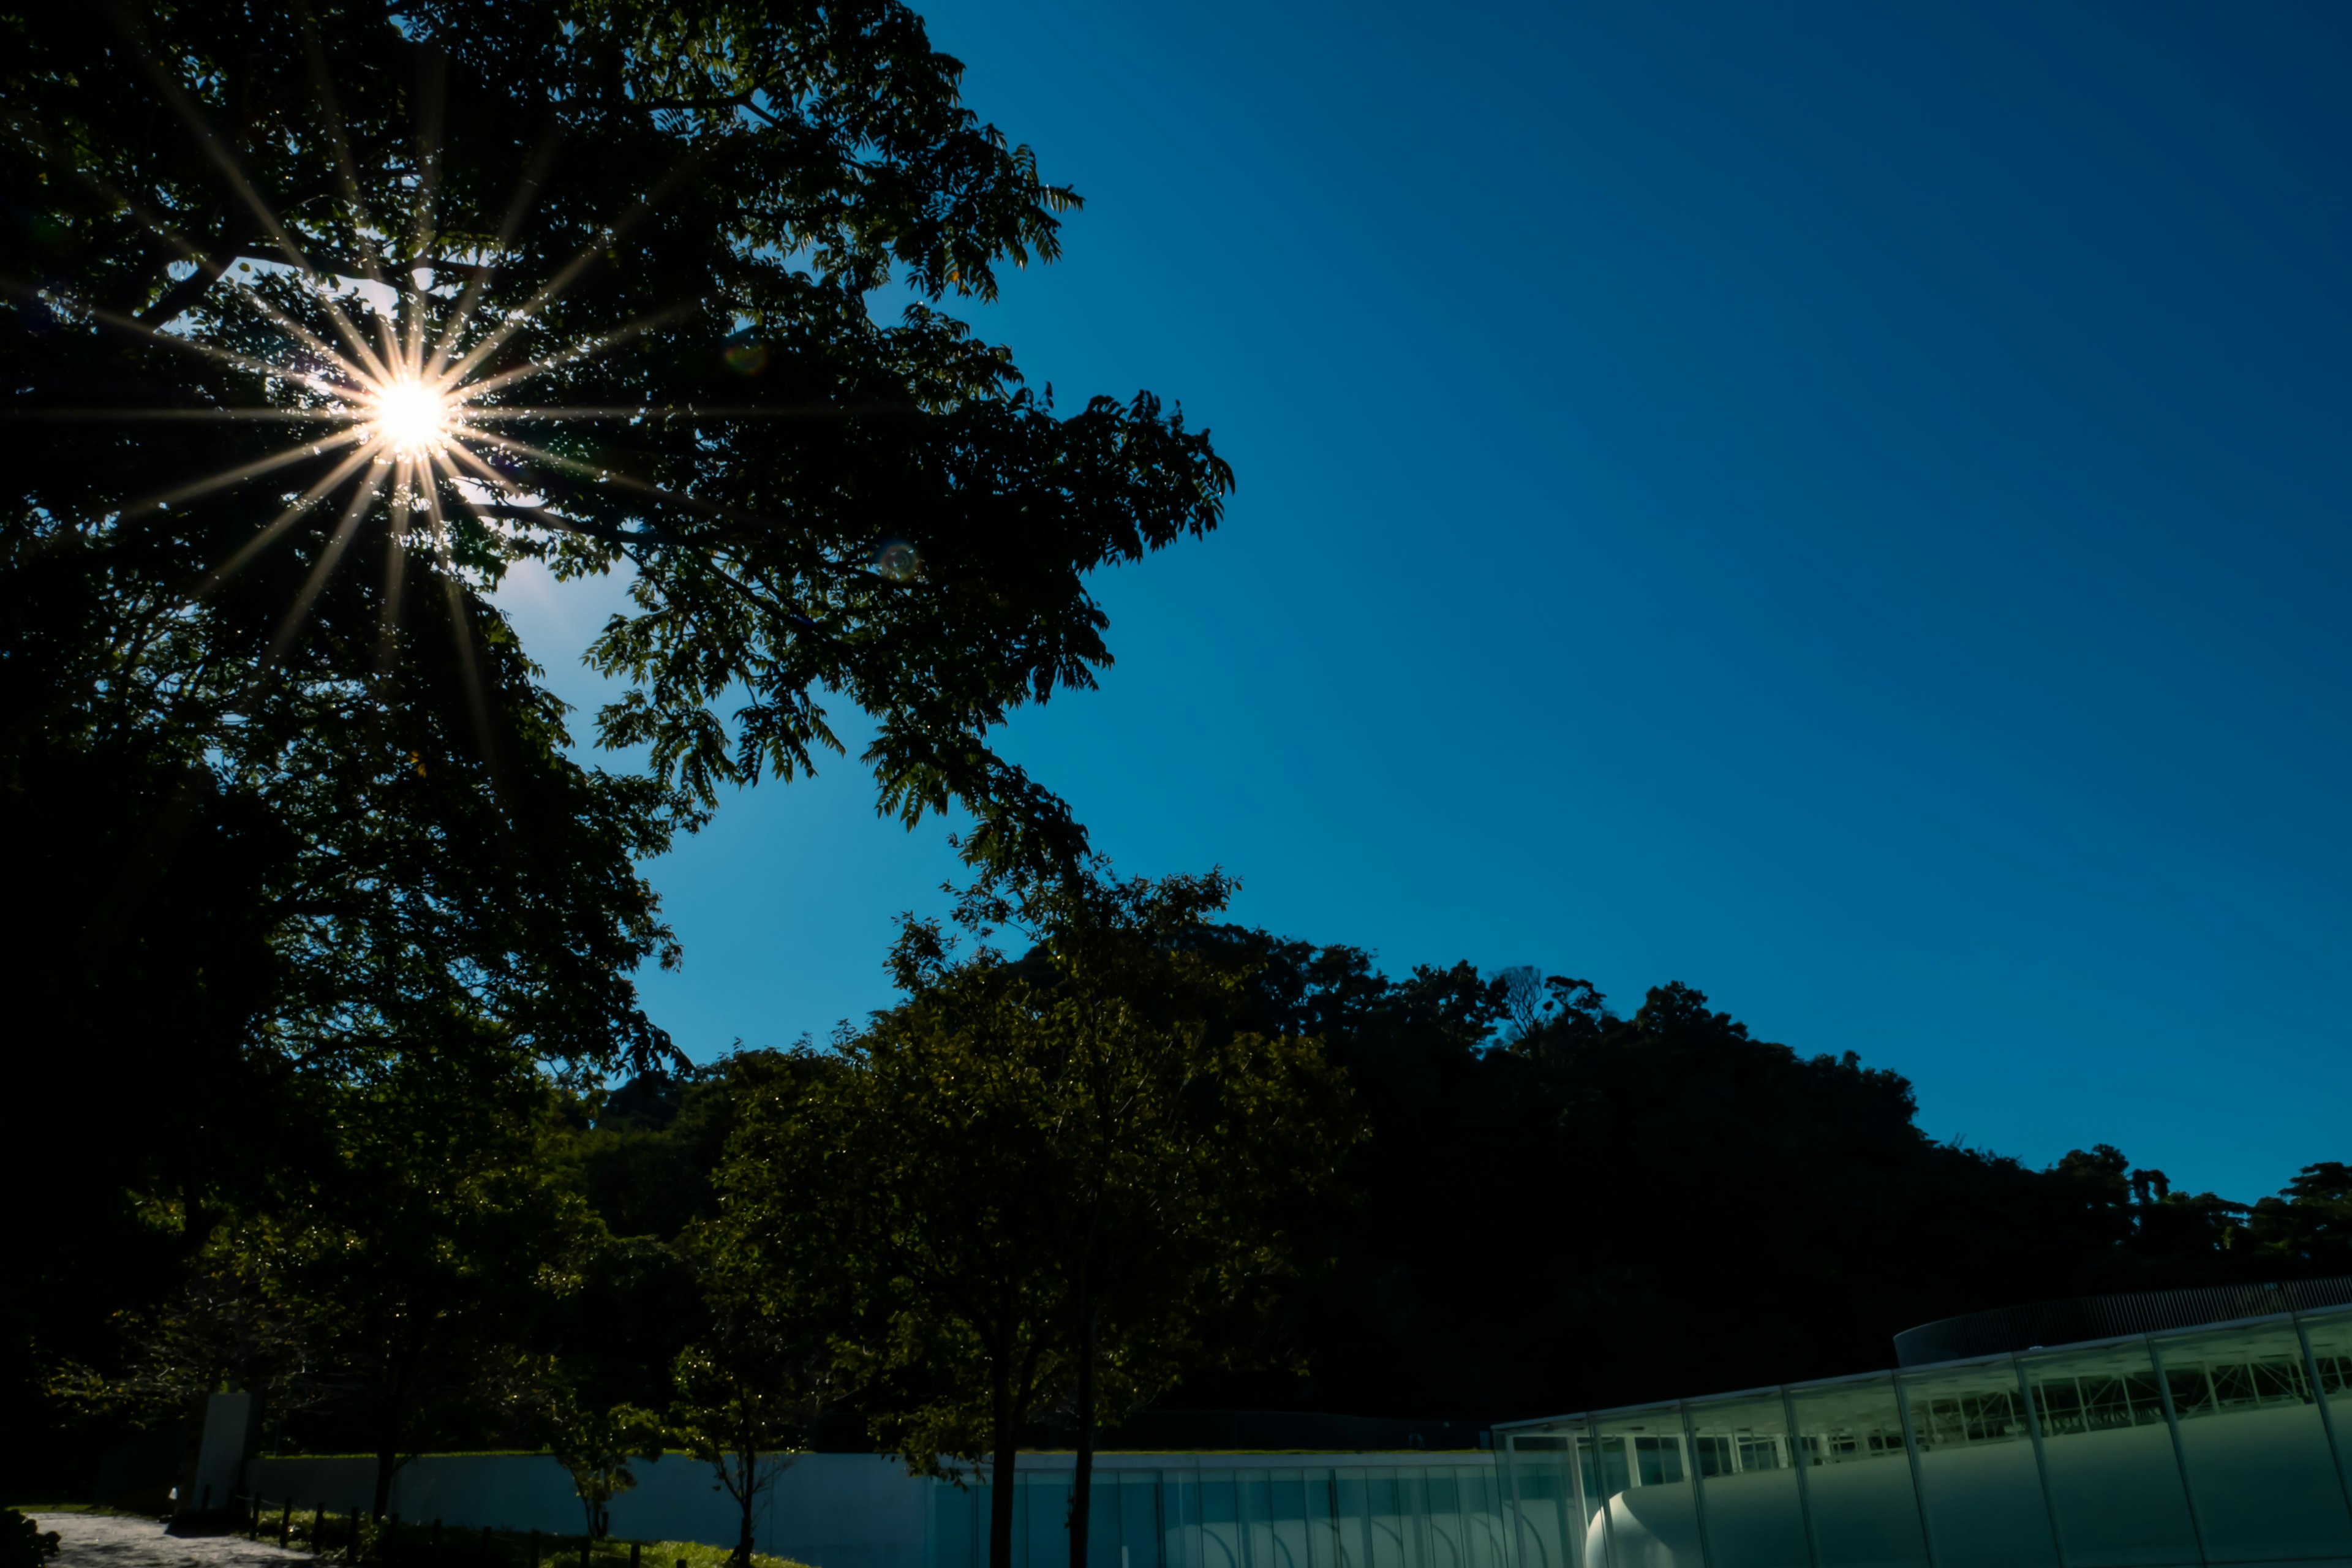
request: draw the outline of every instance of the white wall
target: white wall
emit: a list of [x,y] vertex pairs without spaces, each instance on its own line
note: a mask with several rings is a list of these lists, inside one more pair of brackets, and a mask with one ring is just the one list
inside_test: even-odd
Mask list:
[[[929,1481],[909,1477],[900,1461],[882,1455],[804,1455],[779,1478],[755,1521],[756,1549],[823,1568],[926,1568]],[[567,1472],[549,1455],[428,1456],[411,1461],[395,1475],[391,1509],[405,1521],[442,1521],[448,1529],[491,1527],[577,1536],[584,1529],[584,1511]],[[735,1505],[707,1465],[674,1452],[658,1460],[632,1463],[638,1485],[612,1502],[612,1534],[626,1539],[677,1539],[731,1546],[738,1531]],[[289,1497],[301,1512],[323,1505],[331,1514],[371,1506],[375,1468],[373,1458],[258,1458],[248,1465],[246,1485],[276,1510]]]
[[[899,1460],[884,1455],[804,1455],[780,1477],[755,1520],[756,1549],[822,1568],[933,1568],[934,1500],[945,1484],[910,1476]],[[407,1523],[441,1521],[446,1530],[495,1528],[578,1537],[585,1516],[566,1471],[546,1455],[456,1455],[418,1458],[396,1473],[390,1509]],[[1492,1479],[1491,1453],[1295,1454],[1115,1453],[1097,1456],[1101,1476],[1146,1470],[1165,1486],[1194,1485],[1202,1478],[1269,1471],[1291,1476],[1365,1475],[1393,1470],[1417,1476],[1456,1469]],[[623,1539],[697,1541],[725,1546],[736,1541],[738,1515],[708,1465],[675,1454],[631,1465],[638,1484],[611,1504],[613,1534]],[[371,1507],[375,1467],[372,1458],[260,1458],[250,1461],[244,1484],[275,1512],[289,1499],[304,1513],[320,1507],[334,1514]],[[1075,1457],[1067,1453],[1022,1454],[1019,1473],[1039,1483],[1066,1485]],[[551,1544],[549,1568],[562,1568]]]

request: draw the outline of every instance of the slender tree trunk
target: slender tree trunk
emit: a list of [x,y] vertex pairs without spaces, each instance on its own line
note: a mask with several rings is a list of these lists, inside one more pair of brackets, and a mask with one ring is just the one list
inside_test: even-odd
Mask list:
[[1010,1371],[1005,1365],[1006,1356],[996,1357],[992,1374],[994,1453],[991,1479],[989,1541],[989,1568],[1013,1568],[1013,1534],[1015,1496],[1014,1491],[1019,1414],[1016,1409]]
[[757,1450],[754,1447],[738,1455],[741,1463],[737,1491],[741,1509],[739,1536],[734,1560],[738,1568],[751,1568],[753,1551],[753,1518],[757,1492],[756,1486],[758,1458]]
[[387,1516],[394,1478],[399,1464],[396,1422],[387,1418],[379,1438],[372,1509],[372,1517],[380,1521]]
[[1076,1408],[1077,1433],[1072,1491],[1068,1517],[1070,1568],[1087,1568],[1092,1468],[1094,1456],[1097,1396],[1095,1370],[1097,1327],[1096,1312],[1088,1305],[1081,1309]]

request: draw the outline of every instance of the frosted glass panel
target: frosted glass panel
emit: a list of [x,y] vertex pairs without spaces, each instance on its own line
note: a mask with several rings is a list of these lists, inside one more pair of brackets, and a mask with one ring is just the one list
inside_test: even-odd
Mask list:
[[1269,1553],[1262,1562],[1265,1568],[1311,1568],[1310,1545],[1311,1521],[1322,1512],[1322,1497],[1310,1496],[1304,1471],[1270,1471],[1268,1478],[1269,1519],[1267,1528]]
[[1687,1410],[1696,1434],[1694,1459],[1704,1500],[1705,1525],[1711,1568],[1810,1568],[1811,1559],[1781,1399],[1777,1394],[1692,1403]]
[[2024,1363],[2035,1410],[2042,1429],[2051,1497],[2069,1568],[2147,1568],[2200,1564],[2201,1558],[2184,1493],[2151,1358],[2144,1346],[2137,1343],[2030,1358]]
[[1891,1376],[1790,1393],[1797,1423],[1797,1456],[1805,1467],[1808,1505],[1820,1568],[1924,1568],[1927,1563],[1907,1455]]
[[1568,1439],[1555,1435],[1512,1435],[1506,1438],[1516,1498],[1515,1535],[1517,1568],[1583,1568],[1580,1555],[1572,1550],[1570,1541],[1580,1541],[1580,1523],[1571,1528],[1575,1506],[1567,1471]]
[[1172,1470],[1164,1474],[1160,1496],[1160,1513],[1163,1568],[1201,1568],[1200,1532],[1198,1526],[1200,1490],[1192,1473]]
[[1462,1499],[1463,1488],[1454,1470],[1433,1468],[1423,1472],[1418,1486],[1422,1506],[1423,1530],[1423,1551],[1427,1568],[1472,1568],[1468,1538],[1465,1535]]
[[1203,1471],[1198,1475],[1198,1544],[1200,1568],[1247,1568],[1239,1523],[1235,1479],[1233,1472]]
[[1500,1526],[1498,1476],[1491,1468],[1454,1471],[1458,1490],[1459,1521],[1464,1560],[1468,1568],[1511,1568]]
[[1606,1491],[1607,1531],[1615,1568],[1654,1568],[1702,1563],[1693,1477],[1678,1408],[1664,1408],[1599,1416],[1596,1447]]
[[1016,1474],[1019,1510],[1016,1514],[1016,1568],[1066,1568],[1069,1561],[1068,1503],[1072,1489],[1067,1474],[1053,1477]]
[[1117,1477],[1118,1568],[1163,1568],[1159,1475],[1155,1472],[1124,1471]]
[[933,1489],[933,1568],[981,1568],[985,1561],[986,1500],[988,1488],[976,1485],[961,1491],[947,1484]]
[[1919,1453],[1920,1485],[1938,1568],[2054,1568],[2057,1561],[2024,1405],[2014,1367],[2005,1363],[1909,1375],[1902,1379]]
[[2207,1559],[2212,1563],[2243,1563],[2352,1555],[2352,1516],[2347,1516],[2297,1334],[2288,1322],[2201,1332],[2160,1340],[2156,1349],[2170,1392]]
[[1367,1535],[1370,1568],[1420,1568],[1412,1534],[1412,1521],[1405,1511],[1399,1476],[1394,1470],[1367,1468],[1363,1484],[1367,1504]]
[[1373,1559],[1369,1537],[1366,1472],[1361,1469],[1345,1469],[1336,1472],[1337,1524],[1341,1568],[1369,1568]]
[[[1605,1501],[1612,1486],[1604,1472],[1600,1445],[1588,1430],[1580,1430],[1571,1438],[1573,1457],[1570,1478],[1573,1500],[1574,1544],[1584,1568],[1607,1568]],[[1624,1482],[1621,1463],[1615,1484],[1621,1489]]]
[[2352,1487],[2352,1313],[2325,1316],[2305,1315],[2304,1324],[2317,1370],[2319,1395],[2325,1400],[2333,1419],[2337,1462],[2344,1467],[2344,1481]]

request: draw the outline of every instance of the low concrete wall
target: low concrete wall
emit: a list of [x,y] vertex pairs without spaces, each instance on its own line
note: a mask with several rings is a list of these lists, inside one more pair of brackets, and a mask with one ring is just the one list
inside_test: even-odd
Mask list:
[[[885,1456],[814,1454],[802,1456],[777,1480],[755,1517],[755,1548],[821,1568],[927,1568],[929,1481],[908,1476],[901,1462]],[[394,1479],[392,1509],[404,1521],[441,1521],[446,1528],[529,1530],[577,1536],[584,1528],[584,1513],[567,1472],[550,1456],[425,1456],[403,1467]],[[736,1507],[708,1465],[674,1452],[660,1459],[631,1464],[638,1485],[611,1503],[612,1534],[626,1539],[677,1539],[731,1546],[738,1531]],[[371,1506],[376,1462],[365,1458],[257,1458],[247,1465],[246,1486],[275,1508],[289,1498],[301,1512],[321,1506],[333,1514]]]

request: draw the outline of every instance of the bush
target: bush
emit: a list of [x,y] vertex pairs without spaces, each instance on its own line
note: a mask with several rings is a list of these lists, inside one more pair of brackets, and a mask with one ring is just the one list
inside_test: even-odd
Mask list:
[[35,1521],[14,1509],[0,1510],[0,1568],[38,1568],[58,1554],[61,1545],[58,1532],[40,1531]]

